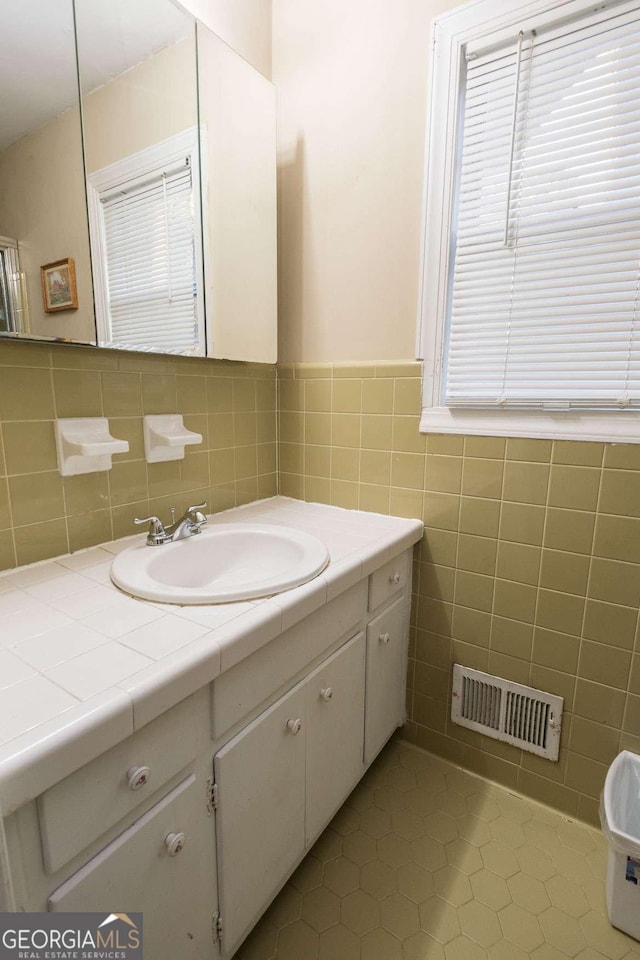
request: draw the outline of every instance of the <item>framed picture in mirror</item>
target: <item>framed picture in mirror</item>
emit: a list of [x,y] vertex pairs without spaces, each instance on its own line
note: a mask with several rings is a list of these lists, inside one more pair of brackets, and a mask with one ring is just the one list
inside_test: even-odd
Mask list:
[[41,279],[44,310],[48,313],[78,308],[78,301],[75,274],[75,266],[73,258],[70,257],[41,266]]

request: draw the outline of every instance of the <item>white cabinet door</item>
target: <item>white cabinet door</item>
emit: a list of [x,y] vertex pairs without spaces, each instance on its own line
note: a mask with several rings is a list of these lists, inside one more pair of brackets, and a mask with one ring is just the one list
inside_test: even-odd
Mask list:
[[[52,893],[48,901],[49,911],[82,911],[112,913],[142,912],[144,955],[155,960],[175,960],[179,957],[200,960],[218,955],[212,941],[211,924],[216,902],[213,824],[206,814],[205,786],[192,773],[164,798]],[[184,848],[172,855],[168,847],[171,837],[184,832]],[[204,825],[207,832],[197,830]]]
[[228,743],[215,757],[215,774],[218,791],[216,827],[219,863],[220,910],[223,922],[223,950],[225,955],[231,954],[286,878],[304,851],[305,765],[305,692],[303,684],[299,684]]
[[359,633],[317,669],[306,681],[306,780],[307,789],[306,844],[313,842],[364,773],[363,752],[365,640],[363,633]]
[[372,621],[367,628],[366,699],[365,724],[365,761],[368,766],[393,732],[405,719],[407,653],[408,649],[408,623],[406,613],[406,603],[403,596]]

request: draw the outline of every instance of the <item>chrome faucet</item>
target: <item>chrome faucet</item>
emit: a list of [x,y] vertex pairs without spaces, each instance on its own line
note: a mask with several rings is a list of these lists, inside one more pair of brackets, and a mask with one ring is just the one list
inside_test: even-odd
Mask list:
[[165,543],[174,542],[199,534],[203,525],[207,522],[206,516],[200,511],[207,506],[206,502],[188,507],[184,514],[176,521],[174,508],[170,508],[171,518],[171,524],[165,527],[161,520],[156,516],[140,519],[134,519],[135,525],[150,523],[146,544],[152,546],[161,545]]

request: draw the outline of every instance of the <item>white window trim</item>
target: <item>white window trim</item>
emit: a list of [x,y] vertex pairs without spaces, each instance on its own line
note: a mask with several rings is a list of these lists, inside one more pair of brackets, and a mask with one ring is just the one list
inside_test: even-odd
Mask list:
[[[204,153],[206,144],[203,130],[198,145],[198,129],[193,127],[92,173],[87,178],[87,197],[91,256],[94,286],[95,309],[98,345],[117,348],[118,344],[112,341],[109,320],[105,269],[106,255],[101,195],[129,180],[144,176],[155,171],[164,164],[173,164],[188,156],[191,167],[194,196],[194,237],[197,302],[198,346],[189,355],[206,356],[203,251],[203,229],[202,222],[207,200],[200,175],[201,153],[205,170]],[[152,344],[139,348],[145,352],[159,352]],[[126,349],[135,349],[129,345]]]
[[420,431],[426,433],[448,433],[640,443],[640,414],[632,411],[599,413],[532,412],[513,410],[480,410],[452,408],[441,405],[445,319],[452,249],[451,240],[453,197],[457,159],[457,138],[460,121],[460,82],[465,45],[506,40],[517,30],[526,30],[546,16],[553,21],[617,5],[617,0],[596,3],[590,0],[474,0],[466,5],[433,20],[430,46],[432,58],[429,119],[425,150],[426,163],[421,261],[422,280],[418,308],[417,358],[424,360],[422,411]]

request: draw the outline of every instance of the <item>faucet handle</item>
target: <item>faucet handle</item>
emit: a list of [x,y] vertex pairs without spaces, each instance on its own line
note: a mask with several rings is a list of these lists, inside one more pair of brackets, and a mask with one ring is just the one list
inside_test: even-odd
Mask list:
[[134,524],[139,525],[149,523],[153,525],[158,525],[162,526],[162,522],[160,520],[157,516],[151,516],[147,518],[134,518]]
[[134,518],[134,524],[139,525],[149,523],[150,525],[147,540],[147,544],[156,544],[162,541],[165,537],[165,529],[163,524],[157,516],[151,516],[147,518]]
[[191,514],[192,512],[199,511],[207,507],[207,502],[205,502],[187,507],[186,513]]

